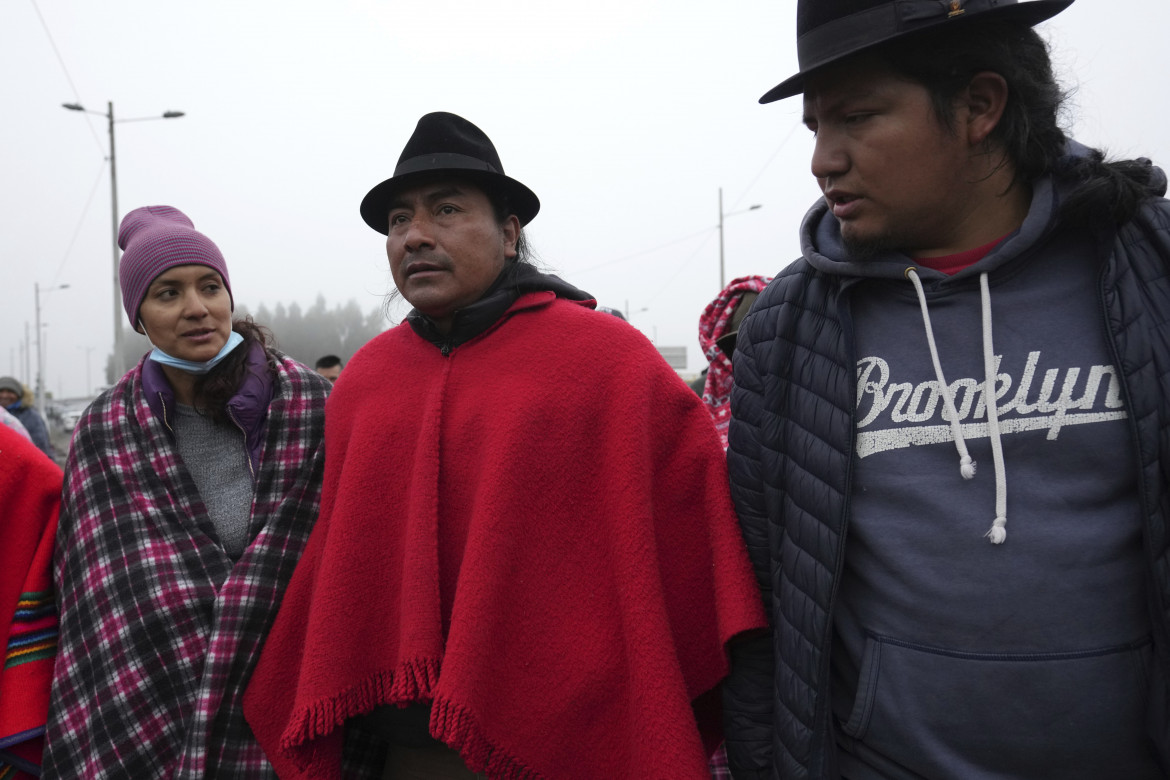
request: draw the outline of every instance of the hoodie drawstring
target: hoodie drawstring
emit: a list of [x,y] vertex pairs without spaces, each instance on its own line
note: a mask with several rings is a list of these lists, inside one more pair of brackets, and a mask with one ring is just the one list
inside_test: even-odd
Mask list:
[[[980,276],[983,354],[985,374],[983,392],[987,412],[994,467],[996,487],[995,520],[986,535],[993,544],[1002,544],[1006,538],[1006,476],[995,394],[996,379],[988,276],[983,272]],[[942,400],[949,419],[956,448],[960,457],[960,473],[964,479],[974,478],[976,466],[968,451],[954,402],[953,394],[944,376],[934,337],[924,289],[916,269],[906,268],[905,275],[914,285],[921,309],[926,336]]]
[[1006,472],[998,416],[996,397],[996,370],[993,344],[990,299],[988,276],[985,272],[980,274],[983,346],[985,375],[984,384],[984,397],[994,464],[996,489],[995,520],[986,535],[993,544],[1002,544],[1006,538]]

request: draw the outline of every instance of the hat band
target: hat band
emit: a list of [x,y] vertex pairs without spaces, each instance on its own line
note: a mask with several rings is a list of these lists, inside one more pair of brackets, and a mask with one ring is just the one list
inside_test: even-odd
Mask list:
[[896,0],[896,2],[885,4],[826,23],[808,31],[797,40],[798,59],[802,73],[823,64],[926,23],[934,23],[941,19],[964,16],[968,13],[977,13],[1005,5],[1015,4],[1015,0],[972,0],[949,2],[938,0]]
[[399,163],[394,172],[394,177],[425,171],[440,171],[450,169],[460,169],[482,171],[497,174],[501,173],[488,162],[466,155],[455,153],[431,153],[433,154],[420,155]]

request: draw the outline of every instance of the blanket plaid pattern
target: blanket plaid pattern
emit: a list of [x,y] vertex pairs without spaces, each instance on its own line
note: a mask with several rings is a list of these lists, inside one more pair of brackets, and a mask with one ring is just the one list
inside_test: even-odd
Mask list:
[[323,432],[327,383],[298,363],[274,353],[277,371],[255,483],[250,532],[252,541],[234,565],[219,545],[205,507],[163,421],[153,416],[143,396],[140,364],[92,404],[77,426],[67,464],[54,567],[61,619],[60,649],[54,673],[43,773],[44,778],[267,778],[276,776],[242,716],[241,697],[288,580],[304,547],[318,510],[324,455]]

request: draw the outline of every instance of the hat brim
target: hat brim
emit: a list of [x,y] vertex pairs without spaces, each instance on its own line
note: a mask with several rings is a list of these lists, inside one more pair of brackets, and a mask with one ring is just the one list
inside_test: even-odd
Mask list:
[[539,199],[528,187],[509,177],[495,172],[458,167],[445,168],[429,168],[391,177],[372,188],[363,199],[360,208],[361,217],[372,229],[384,235],[388,235],[389,227],[388,220],[391,200],[398,193],[425,180],[439,178],[455,178],[469,181],[478,186],[490,197],[494,194],[500,194],[506,199],[511,212],[516,215],[522,227],[528,224],[538,213],[540,206]]
[[[941,19],[933,24],[918,27],[908,30],[895,30],[875,38],[866,44],[846,51],[832,54],[816,61],[771,89],[758,100],[761,105],[803,93],[805,78],[823,68],[897,39],[929,33],[937,30],[947,20]],[[998,7],[967,16],[958,17],[949,23],[967,23],[971,20],[985,20],[992,19],[1021,22],[1029,26],[1034,26],[1058,14],[1072,4],[1073,0],[1028,0],[1023,2]],[[838,37],[847,38],[850,30],[834,30]],[[842,20],[841,24],[844,29],[850,27],[849,20]],[[856,34],[864,36],[865,32],[857,29]],[[858,24],[867,24],[862,19]]]

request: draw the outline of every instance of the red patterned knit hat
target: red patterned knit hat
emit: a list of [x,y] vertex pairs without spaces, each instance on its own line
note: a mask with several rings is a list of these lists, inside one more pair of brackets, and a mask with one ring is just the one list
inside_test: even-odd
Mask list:
[[218,247],[205,235],[194,229],[192,221],[178,209],[168,206],[146,206],[131,211],[123,219],[119,230],[118,243],[123,252],[119,267],[119,280],[125,310],[133,327],[137,330],[139,321],[138,311],[152,281],[163,272],[173,267],[194,264],[210,267],[219,273],[234,305],[226,263]]
[[746,308],[767,286],[772,277],[755,275],[736,278],[731,281],[705,309],[699,319],[699,343],[709,363],[702,399],[712,417],[725,451],[728,445],[727,437],[730,418],[730,395],[733,382],[732,367],[732,357],[727,338],[738,331],[739,324],[747,312],[745,307],[740,305],[746,301]]

